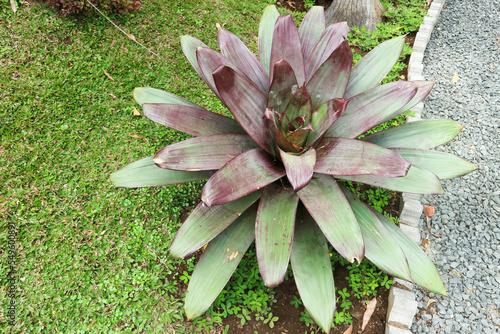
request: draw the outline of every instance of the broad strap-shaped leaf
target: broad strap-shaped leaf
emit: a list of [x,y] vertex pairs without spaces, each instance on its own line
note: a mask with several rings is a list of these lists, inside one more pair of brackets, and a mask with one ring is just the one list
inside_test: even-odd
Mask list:
[[146,103],[161,103],[177,105],[187,106],[200,109],[204,109],[203,108],[190,101],[178,96],[168,92],[148,87],[139,87],[134,89],[134,97],[137,103],[142,106]]
[[413,98],[417,91],[416,85],[411,82],[400,81],[398,82],[393,82],[373,88],[352,98],[343,113],[327,132],[326,137],[340,137],[355,138],[368,130],[381,123],[389,116],[393,115],[395,111],[399,110]]
[[340,45],[325,61],[314,74],[307,84],[307,88],[312,94],[312,100],[313,108],[315,109],[331,99],[343,97],[350,75],[352,64],[352,52],[346,40],[340,44]]
[[227,58],[215,51],[209,48],[199,48],[196,53],[199,66],[201,70],[201,74],[200,75],[205,82],[218,98],[222,100],[221,96],[216,86],[214,81],[213,72],[222,66],[226,66],[235,70],[238,74],[242,74],[238,68],[233,64]]
[[280,167],[276,166],[273,160],[275,158],[259,148],[256,148],[245,152],[230,161],[222,168],[213,175],[203,188],[202,195],[202,201],[209,206],[224,204],[235,200],[262,188],[284,176],[286,172]]
[[269,89],[269,77],[260,64],[254,55],[238,37],[232,33],[222,28],[219,28],[217,37],[220,48],[222,54],[261,89],[265,93],[267,93]]
[[302,21],[298,31],[302,47],[303,59],[306,60],[315,46],[318,42],[325,29],[325,20],[326,22],[325,14],[323,6],[312,6],[308,12],[307,12]]
[[424,168],[430,171],[441,179],[449,179],[461,176],[469,173],[477,169],[473,164],[458,157],[452,154],[443,152],[405,148],[396,148],[392,150],[402,156],[411,163]]
[[274,66],[272,82],[269,90],[267,106],[274,109],[278,113],[284,112],[290,101],[293,95],[293,88],[297,89],[298,86],[296,78],[292,68],[285,60],[279,60]]
[[328,334],[331,327],[335,310],[335,291],[334,282],[327,241],[323,234],[307,211],[300,205],[298,212],[291,256],[291,261],[294,278],[302,301],[305,307],[317,324]]
[[265,72],[269,75],[271,70],[270,67],[271,52],[273,41],[273,37],[275,25],[277,20],[280,15],[278,11],[274,5],[269,5],[265,9],[259,25],[258,46],[258,50],[259,60]]
[[252,139],[245,134],[221,134],[188,139],[165,147],[156,154],[154,161],[159,167],[168,169],[189,171],[208,170],[217,170],[223,167],[229,161],[240,154],[254,148],[258,147]]
[[371,210],[383,225],[388,229],[392,236],[398,243],[400,247],[406,256],[413,282],[433,292],[447,296],[446,291],[440,276],[435,266],[422,249],[399,229],[396,225],[376,210]]
[[439,179],[436,175],[425,169],[412,164],[406,176],[402,177],[385,177],[369,175],[347,176],[335,176],[335,178],[372,185],[396,191],[423,194],[442,194],[443,190]]
[[269,185],[264,189],[259,205],[255,228],[255,232],[256,252],[259,265],[259,270],[266,286],[272,288],[280,284],[284,279],[288,267],[292,245],[297,206],[298,204],[298,197],[292,189],[286,188],[276,182]]
[[417,85],[417,92],[413,98],[405,105],[391,115],[387,117],[383,122],[385,122],[409,110],[417,104],[426,98],[431,91],[435,83],[435,82],[417,80],[415,81],[411,81]]
[[401,36],[396,38],[383,42],[372,50],[366,55],[353,67],[347,89],[344,98],[349,98],[359,94],[378,85],[392,68],[399,58],[403,49],[405,38],[405,36]]
[[308,82],[321,65],[329,58],[332,53],[340,44],[346,40],[349,28],[346,22],[336,23],[331,25],[324,31],[316,45],[307,59],[305,64],[306,82]]
[[187,291],[185,302],[185,311],[188,319],[193,319],[205,313],[223,289],[231,277],[239,263],[254,239],[254,226],[256,214],[255,209],[251,208],[246,211],[210,243],[200,258],[193,272]]
[[298,191],[308,185],[313,175],[314,168],[316,160],[316,153],[315,149],[311,147],[304,153],[300,155],[292,154],[279,150],[281,159],[284,165],[287,175],[289,181],[295,191]]
[[223,66],[215,71],[213,75],[217,89],[221,95],[223,101],[237,121],[245,130],[250,137],[262,148],[268,152],[273,154],[273,150],[267,120],[264,116],[267,102],[267,96],[263,94],[258,87],[245,77],[240,75],[229,67]]
[[200,107],[195,107],[175,104],[155,103],[145,103],[143,107],[144,116],[155,122],[159,123],[190,135],[197,136],[205,136],[209,135],[230,133],[237,134],[244,134],[245,132],[241,126],[234,120],[225,116],[217,114]]
[[352,262],[356,259],[360,263],[364,256],[364,245],[361,231],[353,212],[348,202],[336,181],[330,175],[314,174],[309,184],[298,192],[299,198],[321,229],[328,240],[337,251],[348,261]]
[[187,35],[183,35],[181,38],[181,48],[186,57],[191,65],[199,75],[203,78],[203,75],[200,67],[198,63],[197,55],[196,53],[199,48],[204,48],[208,47],[206,44],[195,38],[191,36]]
[[153,162],[153,156],[144,158],[130,164],[111,174],[110,179],[114,186],[119,187],[131,188],[148,187],[152,187],[176,184],[207,179],[213,175],[212,171],[189,172],[183,171],[166,170],[159,167]]
[[454,138],[462,130],[463,126],[456,122],[450,120],[440,119],[433,119],[429,120],[423,120],[407,123],[396,127],[390,128],[362,138],[365,141],[389,148],[403,148],[426,149],[430,149],[448,142]]
[[[295,73],[299,86],[303,86],[305,82],[304,60],[302,55],[302,51],[299,34],[296,26],[291,15],[280,16],[277,20],[274,31],[270,61],[271,65],[283,59],[289,63]],[[270,75],[271,79],[273,76],[274,66],[272,66]]]
[[410,281],[411,281],[410,269],[405,255],[397,242],[386,228],[371,211],[367,205],[357,198],[351,191],[341,187],[346,197],[349,202],[361,229],[365,246],[365,256],[378,267],[391,275]]
[[339,99],[333,99],[326,102],[314,111],[311,118],[311,122],[314,133],[309,135],[307,142],[307,145],[313,145],[317,140],[321,139],[334,122],[338,119],[345,109],[349,100]]
[[208,243],[220,233],[260,198],[262,192],[255,192],[246,196],[227,204],[209,207],[201,203],[196,207],[178,231],[170,247],[169,252],[173,257],[184,258],[193,253]]
[[317,148],[317,159],[314,171],[318,173],[333,175],[372,175],[390,177],[400,177],[406,175],[410,167],[410,163],[397,153],[389,149],[373,144],[354,139],[325,137],[321,142]]

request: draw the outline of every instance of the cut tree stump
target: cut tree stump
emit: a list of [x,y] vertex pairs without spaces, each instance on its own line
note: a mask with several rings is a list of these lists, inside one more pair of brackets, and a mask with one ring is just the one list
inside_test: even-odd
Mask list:
[[346,22],[350,27],[355,26],[359,27],[366,26],[368,30],[373,31],[377,29],[376,24],[382,22],[383,14],[385,10],[379,0],[333,0],[332,4],[329,7],[326,12],[326,21],[327,25],[338,22]]

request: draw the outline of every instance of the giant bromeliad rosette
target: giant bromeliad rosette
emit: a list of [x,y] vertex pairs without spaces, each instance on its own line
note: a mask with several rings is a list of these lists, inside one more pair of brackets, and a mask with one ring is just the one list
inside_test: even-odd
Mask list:
[[344,23],[334,24],[325,29],[325,15],[322,7],[312,7],[298,29],[290,15],[280,16],[275,7],[269,6],[260,21],[258,48],[259,59],[233,34],[221,27],[218,32],[219,54],[191,36],[181,37],[182,48],[192,66],[233,115],[233,119],[214,113],[173,94],[150,88],[136,88],[135,97],[149,119],[194,136],[190,139],[167,146],[155,155],[135,162],[113,174],[111,178],[115,186],[126,187],[158,186],[209,179],[202,191],[202,200],[178,231],[170,249],[172,256],[184,258],[209,243],[192,275],[185,302],[185,311],[190,319],[204,313],[225,286],[246,251],[254,240],[261,275],[266,286],[273,287],[282,282],[290,262],[303,303],[317,323],[328,332],[332,324],[335,306],[334,284],[327,242],[349,261],[361,261],[365,256],[388,274],[416,283],[436,293],[447,294],[436,268],[419,247],[405,236],[393,223],[365,204],[336,181],[348,180],[404,192],[431,194],[442,194],[440,179],[460,176],[474,170],[474,166],[452,155],[429,150],[454,138],[463,127],[450,120],[426,120],[409,123],[357,139],[368,130],[406,111],[428,95],[434,83],[423,81],[402,81],[379,85],[401,54],[405,37],[394,38],[378,46],[352,67],[353,57],[347,41],[348,26]]

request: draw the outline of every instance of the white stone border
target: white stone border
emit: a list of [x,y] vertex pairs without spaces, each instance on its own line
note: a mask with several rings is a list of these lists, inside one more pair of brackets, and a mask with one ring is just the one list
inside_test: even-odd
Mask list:
[[[392,286],[389,293],[389,304],[387,314],[386,327],[385,334],[411,334],[410,329],[416,313],[418,309],[418,304],[415,299],[415,294],[412,292],[413,284],[397,278],[392,279],[410,290],[406,290]],[[411,54],[408,69],[408,81],[425,80],[422,74],[424,53],[440,14],[444,6],[445,0],[433,0],[423,24],[420,27],[415,39],[413,47],[414,52]],[[423,207],[420,201],[420,195],[407,193],[403,193],[402,205],[402,209],[400,217],[400,227],[402,231],[418,244],[422,243],[418,226]],[[423,101],[410,109],[416,114],[407,118],[407,122],[420,120],[424,107]]]

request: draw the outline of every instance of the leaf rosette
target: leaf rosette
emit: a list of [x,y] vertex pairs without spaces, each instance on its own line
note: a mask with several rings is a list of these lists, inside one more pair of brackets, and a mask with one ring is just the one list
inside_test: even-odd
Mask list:
[[454,138],[462,128],[459,124],[446,120],[431,120],[412,122],[357,139],[366,131],[404,112],[426,98],[434,83],[425,81],[402,81],[379,85],[398,59],[404,46],[404,36],[380,44],[353,67],[353,56],[347,41],[347,23],[337,23],[326,27],[323,7],[314,6],[309,10],[298,29],[290,15],[281,16],[273,5],[264,10],[259,29],[258,60],[236,35],[222,28],[218,30],[219,54],[194,37],[181,37],[182,49],[191,65],[232,114],[234,119],[214,113],[178,96],[152,88],[136,88],[134,96],[149,119],[195,137],[166,147],[154,156],[137,161],[112,174],[111,180],[118,187],[158,186],[208,179],[202,191],[202,200],[177,232],[170,248],[171,255],[182,259],[208,244],[193,273],[188,289],[185,304],[186,315],[191,319],[201,315],[208,309],[232,275],[243,255],[254,240],[261,275],[266,286],[275,287],[283,281],[290,262],[303,304],[317,323],[328,333],[332,323],[335,307],[334,283],[329,257],[328,242],[348,261],[360,261],[365,257],[390,274],[416,283],[436,293],[447,294],[435,267],[420,248],[404,235],[394,224],[364,203],[337,181],[342,180],[354,181],[398,191],[431,194],[442,194],[440,179],[461,176],[475,169],[473,165],[452,155],[429,150]]

